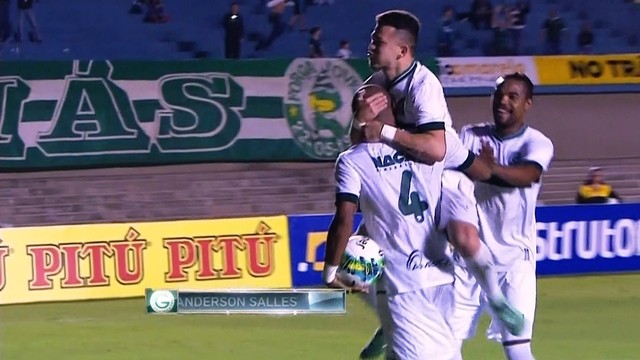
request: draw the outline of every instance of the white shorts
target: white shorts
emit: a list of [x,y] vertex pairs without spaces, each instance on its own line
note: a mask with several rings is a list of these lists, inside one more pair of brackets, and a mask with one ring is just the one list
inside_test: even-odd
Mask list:
[[387,359],[402,360],[451,360],[459,354],[459,343],[446,319],[452,315],[454,303],[454,288],[452,284],[447,284],[395,295],[387,297],[388,314],[379,313],[379,316],[388,316],[387,320],[380,318],[385,335],[393,350],[387,353]]
[[515,263],[509,271],[497,273],[501,289],[507,299],[513,306],[524,314],[525,320],[525,327],[523,333],[518,336],[511,335],[491,312],[484,294],[473,276],[462,267],[456,267],[455,275],[456,279],[454,284],[456,305],[453,315],[449,320],[457,339],[462,340],[474,337],[478,322],[484,310],[491,314],[491,324],[487,330],[487,338],[506,343],[513,341],[531,339],[533,334],[533,328],[536,306],[536,284],[535,265],[530,261],[522,260]]
[[451,220],[463,221],[471,224],[478,228],[478,216],[474,191],[474,183],[464,174],[458,171],[450,170],[444,170],[442,177],[442,193],[440,207],[440,217],[438,223],[438,230],[445,230],[448,224]]

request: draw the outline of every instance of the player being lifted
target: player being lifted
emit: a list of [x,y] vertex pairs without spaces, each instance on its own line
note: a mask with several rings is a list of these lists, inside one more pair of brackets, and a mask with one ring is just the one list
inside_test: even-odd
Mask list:
[[[383,94],[375,94],[369,97],[360,97],[357,111],[354,118],[354,125],[365,124],[361,127],[354,126],[352,138],[362,136],[365,141],[372,142],[382,141],[426,164],[431,164],[443,160],[446,147],[445,133],[455,134],[441,84],[435,75],[425,66],[415,59],[414,52],[420,29],[420,23],[414,15],[404,11],[395,10],[379,14],[376,18],[376,25],[371,37],[368,55],[370,66],[376,72],[364,83],[381,85],[387,89],[391,96],[391,104]],[[479,239],[477,226],[463,217],[457,221],[448,222],[449,240],[463,257],[468,269],[490,296],[489,303],[502,320],[512,332],[518,333],[523,325],[522,314],[511,307],[499,289],[496,274],[492,269],[490,253]],[[385,344],[382,330],[378,329],[370,342],[361,353],[361,358],[372,358],[380,355]],[[376,116],[387,106],[391,106],[397,126],[375,121]],[[475,179],[489,178],[477,161],[466,172]]]
[[[387,352],[388,359],[419,360],[425,359],[440,360],[451,360],[458,351],[458,342],[446,319],[452,314],[454,303],[453,264],[448,252],[448,244],[445,238],[439,234],[436,223],[437,207],[440,197],[440,180],[445,167],[464,169],[470,166],[474,157],[455,134],[447,133],[444,159],[429,165],[416,161],[382,142],[358,143],[339,155],[335,166],[336,188],[336,210],[328,233],[323,278],[328,285],[344,287],[335,276],[349,238],[352,234],[354,216],[359,205],[369,234],[377,243],[385,254],[385,263],[383,284],[387,294],[383,304],[386,310],[381,316],[381,322],[390,345]],[[387,115],[380,116],[388,124],[394,124],[393,115],[387,109]],[[377,90],[384,95],[384,89]]]
[[[523,332],[517,336],[511,333],[494,317],[488,333],[490,337],[502,342],[506,357],[510,360],[532,360],[531,342],[536,303],[536,220],[535,211],[543,172],[547,171],[554,154],[553,142],[542,133],[526,124],[525,115],[532,105],[534,85],[525,74],[513,73],[499,79],[492,98],[493,124],[470,125],[463,128],[460,135],[464,145],[490,165],[492,176],[488,182],[475,182],[475,198],[477,202],[481,237],[493,254],[493,260],[501,289],[509,301],[524,313],[525,323]],[[472,276],[461,267],[457,267],[456,295],[457,307],[451,322],[459,339],[466,339],[473,336],[480,315],[486,302],[486,291],[482,291]]]

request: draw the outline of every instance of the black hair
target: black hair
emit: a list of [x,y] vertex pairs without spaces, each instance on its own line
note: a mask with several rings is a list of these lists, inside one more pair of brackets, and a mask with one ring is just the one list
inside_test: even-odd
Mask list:
[[403,10],[391,10],[378,14],[376,17],[376,23],[378,27],[389,26],[394,28],[397,30],[407,31],[411,36],[409,40],[413,51],[418,40],[421,25],[419,19],[411,13]]
[[496,85],[496,88],[500,86],[500,85],[508,80],[513,80],[521,82],[524,86],[526,94],[527,99],[532,99],[534,94],[534,85],[528,76],[523,73],[516,72],[508,74],[501,77]]

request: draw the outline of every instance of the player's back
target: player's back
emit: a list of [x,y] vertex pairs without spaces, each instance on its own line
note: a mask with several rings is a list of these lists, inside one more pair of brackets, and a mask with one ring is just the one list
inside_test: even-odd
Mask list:
[[[487,182],[476,182],[475,187],[475,195],[477,202],[483,234],[483,239],[495,254],[498,268],[508,267],[515,261],[524,257],[534,258],[536,246],[535,211],[542,182],[541,179],[527,187],[519,187],[513,186],[498,178],[493,178]],[[487,143],[492,147],[497,164],[509,166],[520,164],[532,163],[546,171],[553,156],[553,144],[546,136],[536,129],[526,126],[517,133],[503,138],[497,135],[493,124],[466,125],[461,131],[461,140],[472,152],[479,153],[483,143]]]
[[383,143],[363,143],[355,146],[341,154],[338,160],[355,171],[361,185],[359,200],[364,222],[371,238],[377,241],[386,255],[385,276],[388,290],[393,293],[411,291],[426,287],[444,284],[452,281],[449,259],[446,253],[446,240],[437,236],[434,223],[436,208],[440,198],[440,180],[444,164],[441,162],[431,166],[415,162]]

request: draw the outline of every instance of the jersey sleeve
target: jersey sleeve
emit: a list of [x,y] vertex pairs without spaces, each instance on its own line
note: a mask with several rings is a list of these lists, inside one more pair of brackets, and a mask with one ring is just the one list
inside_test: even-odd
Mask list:
[[470,167],[476,156],[469,150],[468,150],[457,135],[447,131],[445,132],[446,148],[444,163],[445,169],[455,169],[459,171],[463,171]]
[[417,132],[422,133],[435,130],[444,130],[448,111],[447,106],[442,87],[439,81],[434,76],[434,79],[427,79],[415,85],[413,93],[413,103],[415,107],[416,115],[416,126]]
[[534,163],[540,166],[545,173],[547,171],[552,160],[554,155],[554,148],[553,144],[550,139],[542,135],[539,136],[533,137],[527,142],[527,146],[523,158],[524,161]]
[[460,135],[459,135],[461,143],[468,149],[472,149],[473,147],[472,143],[473,143],[472,137],[473,138],[471,127],[470,125],[465,125],[460,131]]
[[361,180],[359,175],[349,161],[342,156],[339,156],[336,162],[335,170],[336,192],[336,203],[340,201],[349,201],[358,204],[361,190]]

